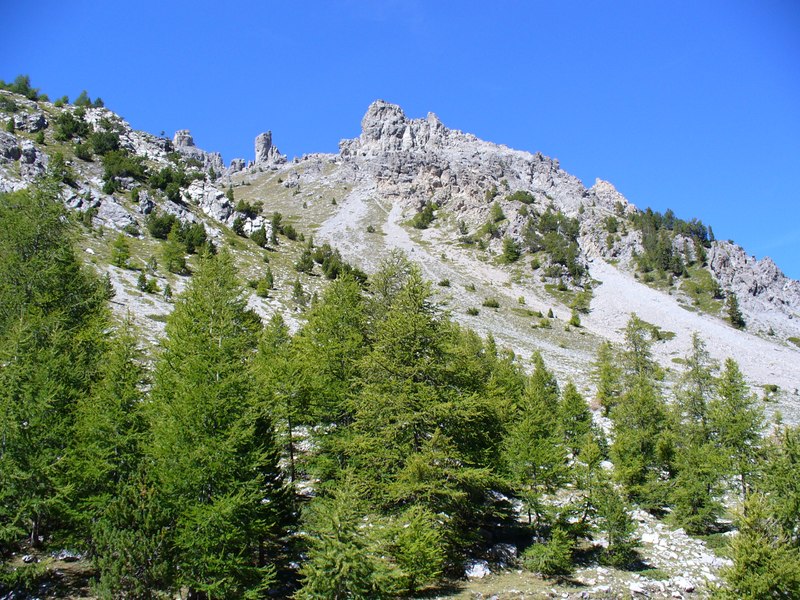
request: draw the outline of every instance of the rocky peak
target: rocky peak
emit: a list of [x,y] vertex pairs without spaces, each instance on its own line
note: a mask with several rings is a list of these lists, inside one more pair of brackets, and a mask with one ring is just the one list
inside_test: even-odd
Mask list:
[[381,100],[376,100],[369,107],[361,122],[362,132],[357,141],[360,149],[372,154],[387,152],[422,150],[443,146],[450,132],[432,112],[424,119],[408,119],[402,109],[397,105]]
[[271,130],[258,135],[255,139],[255,165],[268,164],[280,164],[286,162],[286,157],[280,153],[277,147],[273,145]]
[[195,147],[194,141],[192,136],[189,130],[179,130],[175,132],[173,139],[173,144],[176,149],[186,148],[190,148]]

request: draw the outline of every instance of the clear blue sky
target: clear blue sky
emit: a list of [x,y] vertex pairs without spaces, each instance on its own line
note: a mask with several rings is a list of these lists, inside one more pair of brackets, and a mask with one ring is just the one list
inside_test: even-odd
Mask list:
[[237,156],[252,158],[254,136],[271,128],[276,145],[288,155],[336,151],[339,139],[358,135],[361,117],[372,100],[380,98],[400,104],[411,118],[435,111],[447,126],[468,131],[484,139],[557,157],[564,168],[591,185],[597,177],[609,180],[636,205],[698,218],[712,225],[718,238],[732,238],[758,257],[770,255],[787,274],[800,279],[800,231],[798,179],[800,175],[800,4],[797,0],[655,1],[469,1],[359,0],[290,2],[125,1],[99,2],[42,0],[35,2],[0,1],[0,78],[8,80],[22,72],[52,98],[86,89],[139,128],[156,133],[189,128],[200,148],[221,151],[226,162]]

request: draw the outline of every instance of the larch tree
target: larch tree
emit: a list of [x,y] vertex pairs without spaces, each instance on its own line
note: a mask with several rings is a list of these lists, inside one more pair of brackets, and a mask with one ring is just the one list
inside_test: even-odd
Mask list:
[[202,257],[201,265],[185,292],[181,295],[167,323],[166,338],[155,370],[151,415],[152,438],[147,449],[157,492],[172,521],[169,543],[175,558],[176,586],[188,588],[192,598],[258,597],[272,583],[276,570],[263,551],[273,543],[284,510],[276,500],[283,497],[283,477],[277,463],[278,455],[270,416],[254,397],[255,379],[251,365],[262,324],[256,315],[248,309],[229,254]]
[[105,345],[104,330],[107,324],[106,290],[98,278],[85,270],[73,251],[71,229],[55,183],[44,181],[34,188],[0,196],[0,221],[3,225],[3,234],[0,238],[0,412],[0,545],[13,546],[26,536],[34,547],[64,527],[70,491],[64,480],[65,456],[71,435],[78,401],[92,391]]

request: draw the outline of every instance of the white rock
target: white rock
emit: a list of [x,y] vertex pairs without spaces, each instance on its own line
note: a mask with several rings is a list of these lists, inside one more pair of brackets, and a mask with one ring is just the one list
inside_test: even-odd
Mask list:
[[489,567],[488,562],[484,560],[471,560],[466,563],[465,568],[465,577],[473,579],[481,579],[491,574]]

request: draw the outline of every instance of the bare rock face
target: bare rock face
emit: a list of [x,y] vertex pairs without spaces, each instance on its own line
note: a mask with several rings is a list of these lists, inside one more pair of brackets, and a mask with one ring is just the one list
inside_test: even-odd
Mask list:
[[228,174],[231,175],[239,172],[244,170],[246,166],[245,160],[240,158],[232,159],[228,170]]
[[792,316],[800,309],[800,282],[787,278],[769,257],[758,260],[746,254],[743,248],[729,242],[724,241],[713,243],[708,253],[708,261],[710,270],[722,287],[735,293],[743,310],[752,318],[766,318],[771,313],[781,313]]
[[189,130],[179,130],[174,133],[173,139],[173,144],[176,150],[180,151],[182,149],[190,148],[194,148],[195,146],[193,138]]
[[195,160],[201,165],[204,172],[210,172],[212,171],[218,175],[224,172],[225,168],[221,155],[216,152],[207,152],[200,149],[195,146],[193,138],[189,130],[177,130],[173,137],[173,145],[176,151],[186,158]]
[[21,153],[16,136],[10,133],[4,131],[0,131],[0,162],[12,162],[20,159]]
[[34,133],[44,129],[49,125],[43,112],[35,112],[30,114],[19,113],[14,116],[15,128],[27,132]]
[[341,141],[339,159],[347,166],[353,169],[359,178],[372,178],[382,195],[409,208],[415,208],[427,200],[432,200],[454,212],[472,229],[486,222],[493,201],[499,202],[508,218],[501,233],[520,238],[525,219],[515,217],[522,204],[505,200],[511,193],[521,190],[531,192],[535,199],[535,210],[543,211],[552,201],[567,214],[577,214],[586,190],[579,180],[560,169],[558,162],[542,155],[519,151],[481,140],[472,135],[445,127],[435,114],[429,113],[425,119],[408,119],[400,107],[379,99],[370,105],[362,121],[362,132],[358,138]]
[[258,135],[255,139],[255,165],[274,164],[281,164],[286,162],[286,157],[279,152],[278,148],[273,145],[272,140],[272,132],[268,131]]

